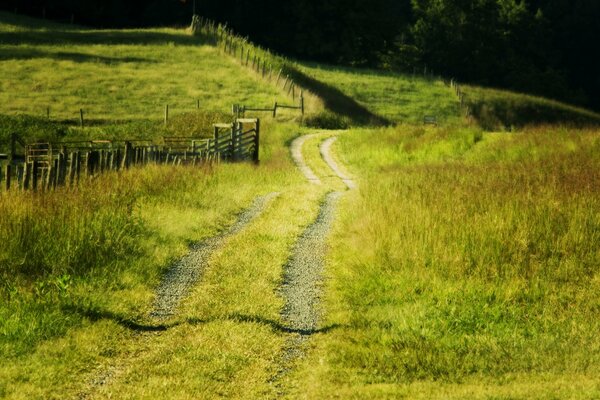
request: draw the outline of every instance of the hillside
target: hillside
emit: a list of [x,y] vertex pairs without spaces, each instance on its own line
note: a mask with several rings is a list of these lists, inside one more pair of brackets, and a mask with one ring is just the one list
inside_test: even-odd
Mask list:
[[[0,108],[0,143],[17,131],[27,140],[147,137],[160,141],[162,135],[210,135],[213,122],[233,122],[232,103],[268,106],[296,101],[299,88],[310,102],[305,116],[298,110],[247,112],[249,117],[261,116],[259,162],[214,158],[146,163],[81,175],[66,184],[29,191],[0,181],[0,398],[156,399],[225,398],[256,399],[584,399],[600,397],[600,308],[597,294],[600,289],[600,131],[597,126],[578,127],[580,115],[595,121],[592,113],[538,98],[462,85],[465,101],[475,114],[480,103],[479,123],[464,116],[454,90],[441,80],[286,60],[216,28],[216,34],[192,34],[182,29],[95,30],[0,14],[0,71],[3,75]],[[78,108],[85,108],[86,125],[77,127]],[[496,116],[509,116],[518,110],[512,127]],[[165,127],[163,105],[171,105],[171,117]],[[565,111],[557,120],[542,119],[560,109]],[[423,123],[424,116],[436,117],[437,125]],[[528,107],[550,111],[530,113]]]

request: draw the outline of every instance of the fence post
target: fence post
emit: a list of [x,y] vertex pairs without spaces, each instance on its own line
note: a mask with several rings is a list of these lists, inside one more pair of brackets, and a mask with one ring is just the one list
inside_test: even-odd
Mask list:
[[166,127],[168,125],[169,113],[169,104],[165,105],[164,119],[164,123]]
[[260,119],[257,118],[255,124],[255,145],[253,157],[253,161],[256,163],[260,162],[259,161],[259,153],[260,133]]
[[300,100],[301,114],[304,115],[305,109],[303,93],[303,92],[301,89],[300,96]]
[[219,149],[219,128],[215,126],[214,129],[214,137],[213,135],[214,143],[214,150],[213,154],[214,154],[218,153]]
[[285,91],[288,83],[289,78],[289,74],[288,76],[287,74],[284,82],[283,90]]
[[274,118],[276,117],[278,104],[276,101],[274,104],[273,112],[273,116]]
[[82,129],[84,126],[84,114],[83,109],[80,109],[80,125]]
[[37,190],[38,182],[37,169],[38,171],[38,161],[36,160],[35,159],[32,163],[31,174],[32,176],[31,181],[32,185],[32,189],[35,191]]
[[231,124],[231,128],[230,139],[231,140],[230,145],[230,156],[233,161],[237,161],[236,150],[236,139],[237,141],[236,132],[237,122],[235,122]]
[[21,189],[24,190],[28,190],[29,188],[30,177],[29,174],[29,168],[30,170],[29,163],[26,161],[25,160],[24,166],[22,184]]
[[5,174],[5,186],[7,191],[10,190],[11,184],[11,170],[12,166],[11,164],[7,164]]

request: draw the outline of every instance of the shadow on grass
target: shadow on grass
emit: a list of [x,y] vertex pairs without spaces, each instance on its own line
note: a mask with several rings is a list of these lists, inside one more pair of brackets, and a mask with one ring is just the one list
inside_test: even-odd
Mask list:
[[192,36],[181,33],[173,33],[145,30],[87,30],[61,30],[39,31],[38,30],[15,32],[0,32],[0,44],[9,45],[19,45],[23,44],[34,45],[143,45],[163,44],[182,45],[188,46],[208,43],[208,38],[201,35]]
[[229,315],[208,320],[204,320],[192,318],[188,319],[186,322],[191,325],[205,324],[206,323],[226,320],[235,322],[254,323],[271,327],[275,331],[282,333],[296,333],[308,336],[319,333],[326,333],[342,326],[337,324],[336,324],[317,329],[296,329],[286,326],[279,321],[274,320],[255,315],[247,315],[234,313]]
[[110,320],[127,329],[137,332],[161,332],[177,325],[157,324],[143,324],[106,310],[89,309],[76,305],[63,306],[64,311],[77,314],[89,319],[90,321],[95,322],[102,320]]
[[350,120],[353,124],[360,125],[368,125],[383,126],[392,124],[389,120],[371,112],[365,107],[361,105],[352,98],[333,86],[327,84],[311,77],[293,67],[287,66],[285,72],[296,82],[301,86],[309,90],[322,99],[326,108],[335,113]]
[[14,48],[0,54],[0,61],[13,60],[28,60],[40,58],[53,59],[59,61],[70,61],[78,63],[83,63],[87,62],[96,63],[101,63],[109,65],[113,64],[130,62],[143,63],[156,63],[156,61],[150,59],[134,57],[111,57],[74,52],[50,52],[29,48]]
[[188,324],[193,326],[211,323],[221,321],[227,321],[249,323],[254,323],[268,326],[275,331],[282,333],[295,333],[307,336],[319,333],[326,333],[341,327],[338,323],[317,329],[296,329],[286,326],[279,321],[274,320],[255,315],[233,314],[206,319],[193,318],[189,318],[183,321],[176,321],[169,323],[152,324],[150,323],[142,323],[115,313],[104,310],[92,309],[77,305],[71,305],[62,306],[63,312],[76,314],[88,319],[93,322],[97,322],[103,320],[108,320],[112,321],[126,329],[136,332],[163,332],[183,324]]

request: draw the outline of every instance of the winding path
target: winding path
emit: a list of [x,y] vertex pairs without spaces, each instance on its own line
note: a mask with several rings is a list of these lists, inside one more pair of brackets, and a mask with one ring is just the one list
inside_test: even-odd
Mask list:
[[309,182],[320,185],[322,184],[321,180],[317,177],[310,167],[305,162],[302,152],[302,148],[305,141],[316,136],[317,135],[312,134],[300,136],[293,141],[290,148],[292,158],[294,162],[298,168],[304,175]]
[[226,238],[237,233],[262,212],[269,201],[278,195],[278,193],[270,193],[270,194],[256,198],[251,206],[240,214],[236,222],[220,234],[206,239],[192,246],[191,251],[171,267],[164,276],[156,292],[154,307],[150,314],[154,318],[165,319],[174,314],[176,308],[179,303],[188,293],[191,288],[199,279],[201,275],[208,265],[210,257],[216,249],[220,248]]
[[333,171],[346,185],[350,190],[355,189],[357,186],[355,182],[342,171],[334,159],[331,154],[331,147],[334,142],[339,138],[335,136],[329,138],[322,142],[320,148],[320,152],[323,159]]

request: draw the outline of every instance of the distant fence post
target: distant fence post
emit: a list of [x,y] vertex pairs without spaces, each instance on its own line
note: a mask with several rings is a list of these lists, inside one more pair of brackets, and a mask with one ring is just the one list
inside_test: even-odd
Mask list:
[[169,115],[169,104],[165,105],[164,118],[164,125],[166,126],[168,125]]
[[256,163],[260,162],[259,161],[259,157],[260,129],[260,119],[256,118],[255,128],[256,132],[255,133],[255,145],[253,157],[253,161]]
[[277,113],[278,103],[276,102],[274,103],[273,112],[273,117],[275,118]]
[[11,170],[12,166],[11,164],[7,164],[5,174],[5,186],[7,191],[10,190],[11,184]]
[[84,113],[83,109],[78,110],[80,111],[80,127],[83,128],[84,126]]
[[305,110],[304,99],[303,92],[301,89],[300,96],[300,100],[301,114],[304,115]]

